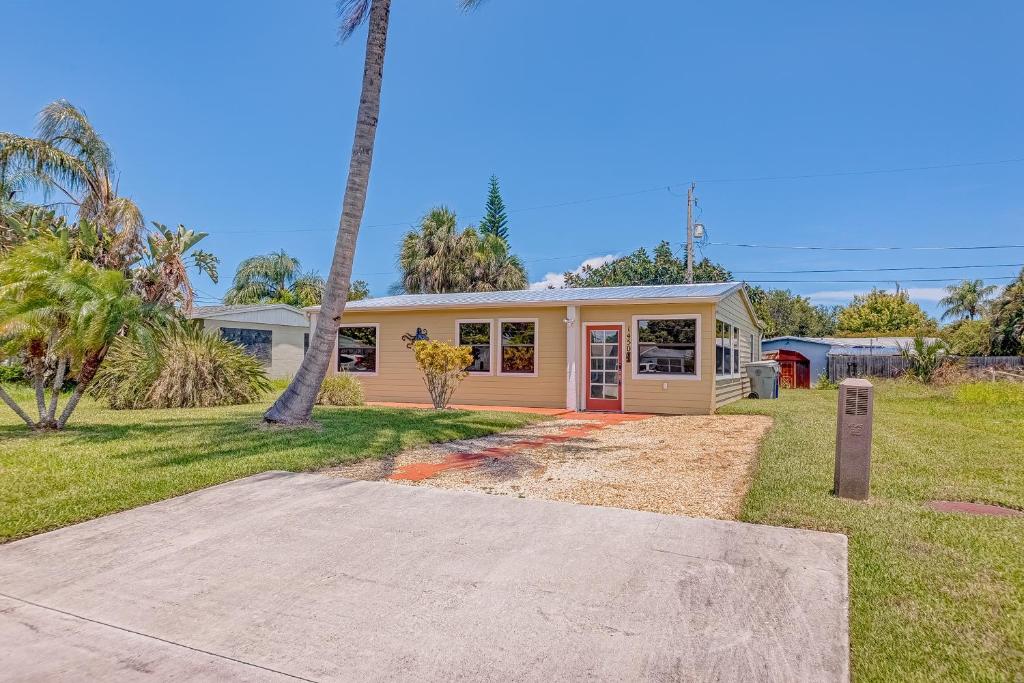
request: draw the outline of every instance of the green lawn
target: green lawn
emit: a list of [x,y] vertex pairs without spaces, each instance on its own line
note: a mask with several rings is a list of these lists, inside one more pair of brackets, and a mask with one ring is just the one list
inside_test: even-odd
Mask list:
[[[270,470],[308,470],[369,457],[379,457],[425,443],[467,438],[514,428],[540,418],[522,413],[411,410],[376,408],[320,408],[314,414],[324,429],[262,429],[259,418],[266,405],[184,410],[112,411],[85,400],[64,433],[33,434],[4,405],[0,404],[0,542],[6,541],[193,491],[207,486]],[[29,405],[28,392],[17,392],[23,405]]]
[[1024,510],[1024,390],[993,391],[983,386],[938,391],[915,385],[887,383],[877,387],[871,501],[862,504],[830,496],[833,474],[837,391],[785,391],[780,401],[742,401],[723,410],[727,413],[771,415],[776,421],[762,448],[758,472],[741,514],[745,521],[839,532],[849,536],[852,664],[856,680],[1020,680],[1024,669],[1024,520],[934,512],[924,507],[923,501],[944,499],[991,503]]

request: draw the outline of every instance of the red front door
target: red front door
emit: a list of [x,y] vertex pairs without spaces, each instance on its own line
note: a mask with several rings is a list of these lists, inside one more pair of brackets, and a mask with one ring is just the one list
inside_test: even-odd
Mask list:
[[590,369],[587,377],[586,410],[603,411],[622,411],[622,324],[586,325],[586,367]]

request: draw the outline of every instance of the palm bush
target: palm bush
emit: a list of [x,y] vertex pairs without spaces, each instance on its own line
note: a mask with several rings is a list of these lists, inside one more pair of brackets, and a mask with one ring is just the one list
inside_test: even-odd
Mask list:
[[907,373],[918,380],[926,384],[931,383],[936,373],[945,361],[946,346],[942,341],[938,340],[931,342],[926,341],[922,336],[916,336],[912,345],[901,349],[901,354],[908,361]]
[[240,347],[194,325],[170,325],[153,333],[118,339],[112,347],[92,387],[92,395],[106,400],[112,409],[211,407],[255,402],[272,387],[261,364]]
[[322,384],[316,400],[318,405],[344,406],[364,406],[364,397],[362,385],[356,377],[349,373],[340,373],[340,374],[326,377]]

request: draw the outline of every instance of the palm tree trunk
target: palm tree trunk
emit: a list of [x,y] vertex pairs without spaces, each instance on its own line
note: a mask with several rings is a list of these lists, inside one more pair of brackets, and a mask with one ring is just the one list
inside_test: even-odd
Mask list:
[[55,425],[56,430],[63,429],[83,396],[90,383],[97,373],[109,347],[105,347],[100,350],[87,355],[78,374],[76,387],[68,400]]
[[28,415],[1,386],[0,389],[0,399],[8,406],[31,428],[35,428],[36,425]]
[[330,271],[326,282],[318,323],[313,333],[308,350],[298,371],[286,390],[263,416],[270,423],[297,424],[309,422],[316,397],[328,368],[337,330],[336,324],[343,312],[349,290],[355,246],[363,215],[380,109],[380,97],[391,0],[372,0],[361,94],[342,212]]
[[36,402],[40,424],[45,420],[46,412],[45,389],[43,373],[43,366],[41,363],[33,377],[33,383]]
[[58,364],[55,376],[53,383],[50,401],[44,422],[51,426],[55,418],[60,392],[63,385],[67,364],[66,359],[61,358]]

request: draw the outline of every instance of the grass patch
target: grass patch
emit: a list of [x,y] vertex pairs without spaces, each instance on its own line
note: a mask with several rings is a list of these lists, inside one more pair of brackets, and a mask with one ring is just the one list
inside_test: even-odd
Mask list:
[[[521,413],[418,410],[386,408],[317,408],[313,414],[323,429],[265,429],[259,419],[267,403],[214,408],[112,411],[86,398],[64,433],[30,433],[5,405],[0,413],[0,541],[7,541],[182,494],[208,486],[270,470],[304,471],[369,458],[377,458],[428,443],[475,437],[511,429],[541,418]],[[24,406],[32,402],[27,389],[14,390]]]
[[955,396],[957,400],[963,403],[989,406],[1008,405],[1024,406],[1024,384],[1005,382],[978,382],[957,386],[955,390]]
[[[933,389],[909,383],[881,383],[876,394],[871,500],[863,504],[832,497],[837,391],[786,391],[779,401],[741,401],[722,410],[726,413],[770,415],[776,423],[763,444],[758,470],[741,514],[744,521],[845,533],[849,538],[852,668],[857,680],[1013,680],[1024,668],[1024,520],[935,512],[921,504],[934,499],[961,500],[1024,508],[1024,403],[982,400],[962,398],[961,391]],[[967,397],[981,396],[987,390],[968,390]]]

